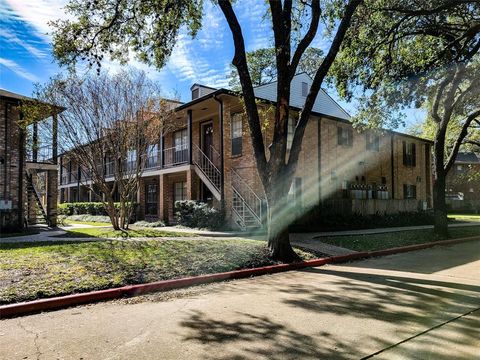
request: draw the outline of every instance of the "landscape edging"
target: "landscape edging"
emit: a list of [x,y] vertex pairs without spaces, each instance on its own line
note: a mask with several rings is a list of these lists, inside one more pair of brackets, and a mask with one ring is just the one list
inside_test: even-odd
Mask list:
[[136,296],[157,291],[163,291],[227,280],[238,279],[312,267],[321,266],[327,264],[341,263],[361,259],[388,255],[424,249],[440,245],[451,245],[480,239],[480,235],[463,238],[446,240],[381,250],[366,252],[358,252],[350,254],[316,259],[295,263],[273,265],[257,268],[237,270],[223,273],[210,274],[184,278],[167,280],[143,284],[131,285],[115,288],[61,296],[5,305],[0,306],[0,319],[48,310],[57,309],[99,301],[110,300],[126,296]]

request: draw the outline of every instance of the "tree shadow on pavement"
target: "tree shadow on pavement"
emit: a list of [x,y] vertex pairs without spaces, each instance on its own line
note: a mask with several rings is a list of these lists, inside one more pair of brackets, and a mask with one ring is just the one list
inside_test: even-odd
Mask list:
[[[356,350],[337,340],[327,331],[305,334],[300,332],[265,315],[259,316],[243,313],[235,313],[236,320],[228,321],[214,319],[199,311],[195,311],[181,325],[188,329],[184,341],[195,341],[199,342],[208,348],[205,358],[210,359],[227,359],[231,360],[250,359],[343,359],[342,353],[348,353],[355,354]],[[317,346],[321,341],[322,347]]]

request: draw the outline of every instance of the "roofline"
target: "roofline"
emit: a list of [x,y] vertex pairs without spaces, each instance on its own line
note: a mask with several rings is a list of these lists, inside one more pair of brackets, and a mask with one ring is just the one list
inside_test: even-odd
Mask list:
[[208,86],[198,83],[194,83],[190,88],[191,91],[194,86],[198,86],[214,90],[218,90],[219,89]]
[[[197,104],[209,98],[224,94],[234,96],[239,96],[239,93],[228,89],[221,88],[213,92],[208,94],[184,104],[176,108],[175,107],[175,112],[181,111],[189,107]],[[431,140],[427,139],[408,134],[403,133],[388,129],[379,129],[387,132],[393,134],[415,139],[432,144],[435,143]],[[352,125],[352,121],[340,118],[334,116],[312,111],[311,115],[319,117],[327,118],[336,121],[341,122]],[[272,104],[276,104],[276,102],[266,99],[257,97],[255,98],[265,103]],[[301,111],[302,109],[294,106],[290,106],[290,109],[297,111]]]

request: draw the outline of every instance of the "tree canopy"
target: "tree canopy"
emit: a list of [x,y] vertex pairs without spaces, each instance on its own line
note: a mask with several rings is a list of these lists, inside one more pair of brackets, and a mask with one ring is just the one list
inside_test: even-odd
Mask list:
[[[276,80],[277,74],[275,54],[275,48],[271,47],[272,48],[262,48],[248,52],[246,53],[248,65],[252,80],[252,85],[257,86],[262,85]],[[322,59],[323,54],[322,50],[314,47],[308,47],[305,51],[299,63],[297,72],[305,72],[311,76],[315,73]],[[241,90],[241,87],[236,68],[232,65],[230,65],[231,69],[229,76],[229,86],[235,90]]]

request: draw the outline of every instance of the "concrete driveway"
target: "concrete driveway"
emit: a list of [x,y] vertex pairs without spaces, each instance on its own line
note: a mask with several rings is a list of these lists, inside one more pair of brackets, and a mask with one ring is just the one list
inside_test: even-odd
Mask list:
[[355,262],[341,266],[330,266],[217,284],[185,290],[87,306],[0,321],[0,359],[15,359],[358,359],[375,355],[379,359],[478,359],[480,346],[480,241]]

